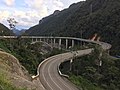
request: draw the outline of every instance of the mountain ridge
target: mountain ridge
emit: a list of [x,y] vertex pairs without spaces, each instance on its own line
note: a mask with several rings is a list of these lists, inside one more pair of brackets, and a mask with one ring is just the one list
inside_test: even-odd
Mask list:
[[87,39],[94,35],[96,33],[98,33],[96,34],[102,38],[99,40],[107,42],[113,45],[112,51],[111,51],[113,55],[116,55],[120,53],[118,50],[119,48],[120,50],[120,43],[119,45],[120,39],[119,41],[120,35],[120,29],[119,31],[120,25],[120,1],[118,0],[87,0],[84,2],[80,2],[76,4],[71,5],[69,8],[62,11],[60,11],[58,15],[55,15],[53,14],[49,16],[42,19],[43,20],[47,19],[46,20],[45,22],[32,27],[26,31],[26,34],[28,35],[32,35],[51,36],[64,36],[81,37],[82,34],[82,37]]
[[119,55],[120,52],[117,50],[120,49],[120,43],[119,45],[120,39],[119,41],[120,35],[120,29],[119,31],[120,25],[120,1],[118,0],[86,0],[86,1],[73,4],[67,9],[61,11],[56,15],[53,14],[49,16],[42,19],[44,21],[45,19],[45,22],[32,27],[26,31],[26,34],[31,35],[50,36],[65,36],[80,37],[85,38],[87,39],[91,37],[96,33],[101,39],[99,40],[107,42],[111,44],[112,44],[113,48],[111,49],[111,53],[114,55]]

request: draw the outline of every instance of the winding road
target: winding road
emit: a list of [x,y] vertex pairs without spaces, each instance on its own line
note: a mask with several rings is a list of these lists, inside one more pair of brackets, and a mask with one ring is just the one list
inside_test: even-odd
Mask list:
[[[70,58],[74,57],[72,56],[74,55],[70,52],[67,53],[59,54],[48,58],[45,60],[43,62],[39,67],[39,78],[41,82],[45,88],[47,90],[78,90],[78,88],[70,82],[65,80],[63,80],[65,79],[61,77],[58,72],[58,68],[59,64],[60,64],[65,61],[70,60]],[[86,50],[81,50],[77,51],[76,56],[80,56],[89,54],[94,49],[84,49]],[[106,49],[104,50],[111,48],[111,45],[103,42],[94,42],[94,43],[101,45],[103,49]]]
[[[69,52],[67,53],[59,54],[48,58],[44,60],[44,61],[40,63],[38,67],[37,74],[34,78],[39,77],[40,81],[46,90],[78,90],[78,88],[70,82],[67,80],[64,79],[66,78],[61,77],[60,74],[58,70],[58,68],[61,63],[66,61],[73,57],[73,55],[74,51],[73,53]],[[20,38],[27,39],[37,39],[35,40],[40,39],[59,39],[60,42],[59,42],[61,45],[61,39],[66,39],[66,42],[69,38],[71,40],[75,40],[89,43],[93,43],[96,44],[101,45],[104,50],[109,50],[111,47],[111,45],[107,43],[97,41],[93,41],[85,39],[78,38],[68,37],[52,37],[36,36],[23,36]],[[89,54],[94,49],[84,49],[86,50],[81,50],[77,51],[76,56],[80,56]],[[7,39],[7,38],[9,39],[10,38],[14,39],[18,37],[16,36],[0,36],[1,40],[3,38]]]

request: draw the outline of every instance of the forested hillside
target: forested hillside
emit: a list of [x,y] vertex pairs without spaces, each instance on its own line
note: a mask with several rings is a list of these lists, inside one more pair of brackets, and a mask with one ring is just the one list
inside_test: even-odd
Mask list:
[[[64,63],[61,64],[60,68],[62,72],[62,73],[66,74],[70,76],[69,79],[81,89],[79,90],[120,90],[120,59],[111,58],[100,46],[95,45],[94,50],[91,54],[82,56],[82,57],[77,58],[73,58],[73,63],[71,63],[68,61]],[[70,71],[70,65],[72,69]]]
[[14,35],[12,31],[9,31],[11,30],[7,28],[7,27],[0,23],[0,36],[5,36],[5,35],[9,36],[10,35]]
[[26,34],[29,35],[37,35],[62,36],[70,36],[81,37],[81,34],[83,38],[89,38],[93,36],[96,32],[101,38],[101,41],[104,41],[112,44],[113,47],[111,51],[113,55],[119,55],[120,53],[119,49],[120,49],[120,28],[120,0],[85,0],[87,1],[77,3],[70,6],[69,8],[62,11],[56,11],[51,15],[40,20],[39,24],[30,28],[30,29],[26,31]]

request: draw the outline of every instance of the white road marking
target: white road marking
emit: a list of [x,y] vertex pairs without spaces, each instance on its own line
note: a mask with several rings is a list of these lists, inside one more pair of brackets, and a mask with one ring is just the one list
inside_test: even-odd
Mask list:
[[[61,56],[58,55],[58,56],[55,56],[55,57],[50,58],[50,60],[45,63],[44,67],[43,67],[43,71],[44,71],[44,69],[48,63],[50,63],[47,69],[48,70],[48,74],[50,76],[50,78],[52,81],[60,90],[64,90],[60,86],[59,87],[57,83],[56,84],[52,77],[51,77],[51,74],[50,74],[50,68],[54,62],[54,63],[60,59],[61,59],[60,62],[58,62],[58,65],[59,63],[62,62],[64,56],[64,61],[65,59],[68,59],[68,56],[70,58],[70,57],[73,57],[71,56],[71,53],[68,53],[69,54],[63,55],[62,59]],[[62,78],[60,79],[60,78],[56,78],[59,79],[59,80],[62,84],[69,88],[69,90],[72,90],[72,89],[70,89],[70,87],[68,87],[70,85],[68,84],[68,86],[67,86],[67,84],[63,83],[64,80],[62,81]],[[44,74],[42,73],[43,77],[45,81],[50,88],[50,89],[54,90],[52,87],[47,81],[45,78]],[[84,53],[89,53],[89,52],[87,52],[85,50],[82,51],[82,50],[78,52],[79,53],[78,56],[83,55]],[[55,73],[56,77],[58,76]],[[90,49],[90,52],[91,52],[91,49]],[[59,59],[56,59],[56,58],[59,58]],[[82,53],[82,54],[81,53]],[[51,62],[51,63],[50,62]]]
[[55,83],[50,74],[50,69],[51,65],[55,62],[53,60],[52,64],[51,62],[48,68],[48,74],[50,77],[50,78],[55,85],[61,90],[63,90]]
[[[53,90],[45,78],[44,73],[42,73],[42,75],[45,81],[50,88],[52,90]],[[46,64],[46,62],[43,68],[44,71],[44,68]]]
[[[59,78],[55,75],[60,82],[66,87],[70,89],[68,90],[72,90],[69,86],[69,85],[65,83],[67,82],[63,83],[61,79],[63,78],[60,79],[60,76]],[[54,70],[56,69],[55,67]]]

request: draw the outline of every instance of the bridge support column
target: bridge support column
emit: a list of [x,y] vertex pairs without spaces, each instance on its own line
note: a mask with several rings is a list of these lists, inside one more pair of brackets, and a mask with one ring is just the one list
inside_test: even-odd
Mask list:
[[45,38],[43,38],[43,42],[46,42]]
[[54,42],[54,46],[55,48],[56,39],[54,38],[53,44]]
[[37,42],[38,41],[36,37],[35,41]]
[[72,47],[74,47],[74,40],[72,40]]
[[33,38],[32,37],[32,42],[34,42]]
[[68,47],[68,39],[66,39],[66,50]]
[[84,43],[86,42],[81,43],[83,44],[83,46],[87,45]]
[[80,42],[78,40],[78,46],[80,46]]
[[40,43],[42,41],[40,37],[39,39]]
[[52,41],[50,41],[51,45],[53,44],[52,39],[53,38],[49,39]]
[[49,43],[49,39],[47,37],[46,42]]
[[61,39],[59,39],[59,49],[61,49]]

